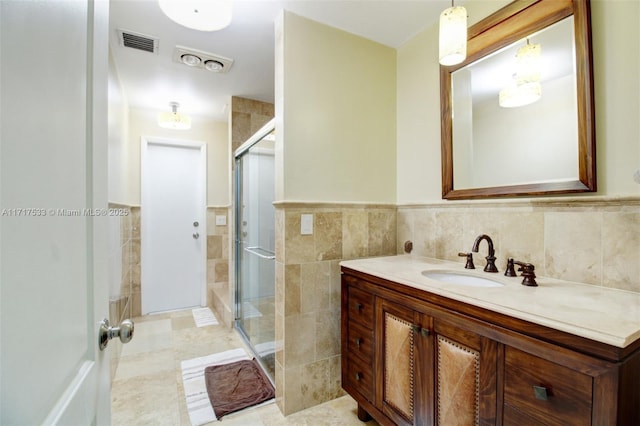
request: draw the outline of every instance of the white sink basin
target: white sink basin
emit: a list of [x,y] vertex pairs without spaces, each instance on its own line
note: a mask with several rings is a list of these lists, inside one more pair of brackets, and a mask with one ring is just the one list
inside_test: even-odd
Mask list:
[[505,285],[489,278],[479,277],[475,275],[467,274],[462,272],[438,270],[428,270],[421,272],[425,277],[442,282],[442,283],[465,286],[476,287],[502,287]]

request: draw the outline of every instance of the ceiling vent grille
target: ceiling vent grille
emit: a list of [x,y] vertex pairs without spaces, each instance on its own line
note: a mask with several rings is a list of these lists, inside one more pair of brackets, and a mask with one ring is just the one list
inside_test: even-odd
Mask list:
[[119,38],[121,46],[158,54],[158,50],[159,38],[151,36],[133,32],[128,30],[118,29]]

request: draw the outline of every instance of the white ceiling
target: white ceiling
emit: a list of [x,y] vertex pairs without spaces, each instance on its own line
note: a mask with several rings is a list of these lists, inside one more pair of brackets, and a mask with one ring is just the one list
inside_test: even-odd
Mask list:
[[[122,86],[130,107],[158,110],[169,110],[168,102],[175,101],[181,103],[180,112],[225,121],[229,118],[225,109],[232,95],[270,102],[274,102],[274,21],[282,8],[302,16],[364,37],[395,48],[400,46],[422,30],[436,23],[440,12],[451,5],[449,0],[296,0],[290,1],[268,0],[235,0],[232,23],[225,29],[214,32],[202,32],[185,28],[167,18],[159,8],[157,0],[110,0],[110,44]],[[233,59],[234,63],[227,74],[218,74],[188,67],[173,60],[173,54],[176,44]],[[159,53],[155,54],[120,46],[117,28],[159,38]]]

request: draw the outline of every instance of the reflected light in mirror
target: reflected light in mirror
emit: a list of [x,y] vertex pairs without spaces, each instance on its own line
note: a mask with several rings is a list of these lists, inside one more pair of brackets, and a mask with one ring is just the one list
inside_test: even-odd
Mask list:
[[541,79],[541,44],[530,44],[527,38],[527,44],[518,49],[516,56],[516,72],[510,85],[503,89],[499,93],[499,106],[506,108],[510,108],[528,105],[539,100],[542,94]]
[[527,38],[527,44],[519,49],[516,55],[517,69],[517,74],[516,76],[517,84],[521,84],[533,82],[539,82],[541,79],[540,61],[541,53],[541,44],[530,44]]
[[541,82],[534,82],[517,85],[515,82],[503,89],[499,93],[499,105],[504,108],[510,108],[528,105],[537,101],[541,98]]
[[439,28],[439,63],[446,66],[456,65],[462,62],[466,59],[467,42],[467,13],[465,8],[460,6],[456,7],[453,6],[444,10],[440,15]]

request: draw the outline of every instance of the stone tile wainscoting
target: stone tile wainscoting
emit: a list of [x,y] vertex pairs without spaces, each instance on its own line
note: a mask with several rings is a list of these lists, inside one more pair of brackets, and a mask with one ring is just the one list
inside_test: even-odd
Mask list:
[[[276,340],[277,344],[276,361],[276,400],[283,413],[287,415],[332,399],[342,395],[340,371],[340,277],[339,262],[344,259],[386,255],[394,255],[396,251],[396,206],[390,205],[327,204],[297,203],[276,203]],[[301,214],[313,214],[313,235],[301,235]]]
[[[231,207],[207,207],[207,305],[216,312],[217,319],[229,327],[233,324],[233,310],[230,305],[230,291],[234,291],[229,287],[230,251],[230,229],[233,221],[231,211]],[[216,225],[216,216],[224,216],[226,219],[226,225]]]
[[[119,324],[122,320],[137,315],[132,313],[132,290],[134,278],[133,252],[134,219],[131,207],[119,204],[110,203],[108,208],[123,214],[114,215],[109,217],[109,256],[108,254],[110,295],[109,304],[109,322],[113,325]],[[122,351],[122,343],[116,339],[111,342],[110,349],[112,380]],[[140,274],[138,269],[137,277],[138,283]]]
[[[214,302],[212,290],[221,288],[226,294],[222,300],[228,306],[228,281],[229,259],[229,243],[230,207],[214,208],[207,208],[207,304],[213,309],[220,308]],[[121,221],[122,231],[122,262],[123,288],[122,295],[128,299],[128,308],[126,317],[136,317],[141,316],[141,219],[139,206],[125,206],[113,204],[114,208],[125,208],[131,213],[127,216],[123,216]],[[224,215],[227,219],[227,224],[223,226],[215,226],[215,215]],[[231,320],[226,315],[224,319],[229,325]],[[126,292],[124,286],[129,286]]]
[[[398,253],[402,253],[405,240],[412,240],[415,255],[448,260],[464,263],[464,259],[457,256],[458,252],[470,252],[475,238],[481,234],[488,234],[493,240],[497,257],[496,264],[502,274],[505,270],[506,259],[510,257],[535,265],[536,275],[636,292],[640,292],[640,198],[579,197],[535,201],[473,202],[455,202],[445,204],[402,206],[398,207]],[[483,267],[487,253],[486,243],[482,242],[478,253],[473,255],[476,268]]]

